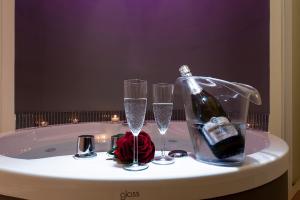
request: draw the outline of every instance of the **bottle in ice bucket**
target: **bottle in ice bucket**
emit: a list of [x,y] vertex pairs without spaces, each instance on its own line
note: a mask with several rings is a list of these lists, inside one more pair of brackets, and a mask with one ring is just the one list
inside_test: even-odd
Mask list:
[[239,130],[237,130],[233,124],[231,124],[230,120],[219,101],[212,95],[203,89],[192,76],[190,69],[187,65],[182,65],[179,69],[181,76],[186,78],[187,84],[189,88],[191,96],[192,110],[199,124],[194,124],[202,135],[215,157],[219,159],[224,159],[244,152],[244,139],[242,135]]

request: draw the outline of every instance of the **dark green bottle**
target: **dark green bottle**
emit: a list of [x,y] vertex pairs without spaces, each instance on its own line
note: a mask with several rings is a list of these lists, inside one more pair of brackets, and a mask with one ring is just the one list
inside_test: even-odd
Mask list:
[[237,130],[235,126],[231,123],[229,118],[227,114],[222,107],[219,101],[212,95],[203,89],[196,81],[193,77],[188,66],[184,65],[179,68],[181,76],[187,78],[187,84],[189,88],[191,93],[191,97],[192,109],[195,116],[200,123],[196,125],[200,133],[206,141],[212,152],[218,159],[224,159],[244,152],[244,138],[241,133],[239,129]]

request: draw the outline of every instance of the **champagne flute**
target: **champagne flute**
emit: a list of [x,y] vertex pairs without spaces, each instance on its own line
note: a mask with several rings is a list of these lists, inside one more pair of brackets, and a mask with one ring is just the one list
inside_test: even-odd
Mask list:
[[143,170],[148,168],[147,164],[138,162],[138,136],[143,126],[145,117],[147,102],[147,81],[143,80],[136,79],[124,80],[124,104],[126,117],[129,128],[134,136],[133,149],[133,163],[124,166],[124,169],[131,171],[138,171]]
[[157,83],[159,84],[153,84],[153,109],[155,121],[157,125],[162,138],[161,155],[162,156],[156,156],[152,162],[156,164],[166,165],[168,164],[172,164],[175,162],[174,158],[169,156],[165,154],[165,146],[166,144],[165,139],[165,135],[167,131],[172,114],[173,104],[173,92],[174,88],[173,84],[161,83]]

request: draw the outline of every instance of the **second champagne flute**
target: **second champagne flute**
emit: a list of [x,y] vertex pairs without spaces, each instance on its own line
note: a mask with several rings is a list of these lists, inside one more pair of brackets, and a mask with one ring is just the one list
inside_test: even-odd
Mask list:
[[157,83],[159,84],[153,84],[153,109],[155,121],[157,125],[162,138],[161,156],[156,156],[152,162],[156,164],[158,164],[165,165],[174,163],[174,158],[167,155],[165,155],[165,146],[166,144],[165,139],[165,135],[169,125],[170,120],[171,120],[173,105],[173,91],[174,87],[173,84],[161,83]]
[[145,117],[147,102],[147,81],[143,80],[136,79],[124,80],[124,104],[126,117],[129,128],[134,136],[133,149],[133,163],[128,165],[124,165],[124,169],[131,171],[138,171],[143,170],[148,168],[148,164],[138,163],[138,136],[143,126]]

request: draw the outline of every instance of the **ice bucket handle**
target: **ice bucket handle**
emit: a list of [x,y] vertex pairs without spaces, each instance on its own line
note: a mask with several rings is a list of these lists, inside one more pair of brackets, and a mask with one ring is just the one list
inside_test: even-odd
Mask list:
[[261,105],[262,103],[260,95],[258,91],[253,87],[249,85],[241,83],[233,82],[231,83],[234,84],[241,90],[238,92],[244,96],[249,99],[249,101],[257,105]]
[[[220,86],[224,87],[230,90],[235,92],[235,93],[240,95],[244,98],[257,105],[261,105],[262,103],[260,95],[257,89],[249,85],[241,83],[233,82],[228,81],[220,79],[209,77],[196,76],[188,77],[189,78],[193,78],[204,88],[211,88],[215,87]],[[187,77],[179,77],[176,81],[176,85],[180,85],[183,86],[186,84],[184,83],[187,79]]]

